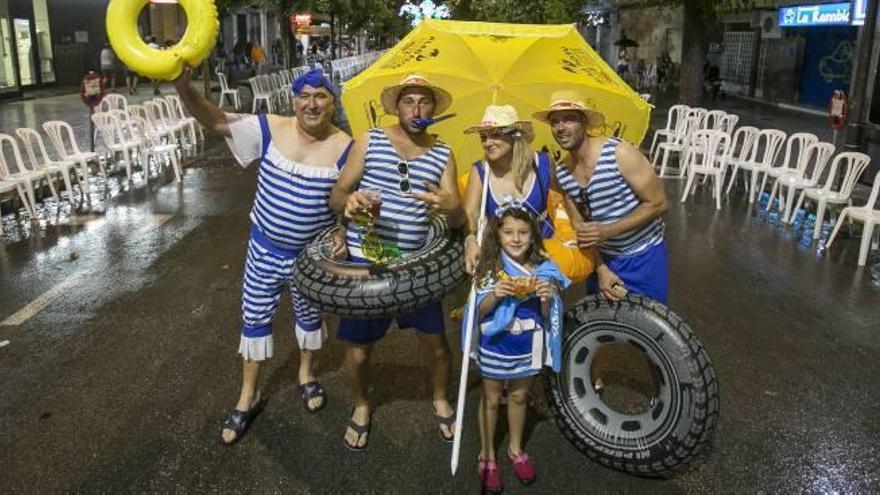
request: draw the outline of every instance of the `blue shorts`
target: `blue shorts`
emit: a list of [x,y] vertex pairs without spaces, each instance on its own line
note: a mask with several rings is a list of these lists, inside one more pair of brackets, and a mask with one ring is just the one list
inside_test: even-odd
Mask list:
[[[634,294],[646,296],[664,304],[668,304],[669,283],[667,250],[665,239],[662,242],[634,255],[604,256],[605,263],[616,275],[622,279],[627,290]],[[598,282],[595,274],[587,280],[587,294],[598,294]]]
[[[394,318],[360,319],[341,318],[338,326],[337,337],[341,341],[359,344],[371,344],[383,339]],[[396,318],[399,328],[412,328],[422,333],[433,335],[442,334],[445,329],[444,314],[441,302],[435,301],[411,312],[401,314]]]

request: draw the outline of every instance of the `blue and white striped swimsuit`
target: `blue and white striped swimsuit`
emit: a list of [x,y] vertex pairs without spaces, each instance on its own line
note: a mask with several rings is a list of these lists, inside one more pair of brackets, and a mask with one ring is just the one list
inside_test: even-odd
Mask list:
[[334,167],[322,167],[310,166],[287,159],[271,143],[271,136],[266,115],[258,115],[262,137],[262,147],[255,202],[249,217],[253,221],[246,262],[242,298],[243,327],[239,350],[244,358],[259,361],[271,357],[273,352],[272,325],[283,288],[289,286],[293,302],[296,337],[301,348],[314,350],[321,347],[325,331],[321,313],[307,302],[290,283],[297,254],[318,234],[335,223],[335,219],[329,207],[329,195],[350,149],[350,144]]
[[329,193],[339,176],[339,169],[343,163],[337,163],[337,167],[320,167],[310,166],[285,159],[275,148],[270,149],[271,137],[265,115],[259,115],[260,123],[263,134],[263,148],[257,184],[256,198],[250,216],[254,226],[272,242],[287,249],[298,251],[305,247],[318,233],[335,224],[335,217],[329,207]]
[[[590,214],[590,220],[605,224],[617,222],[632,212],[641,202],[620,172],[616,159],[616,148],[620,140],[612,138],[606,141],[603,145],[596,168],[586,187],[581,186],[575,179],[565,165],[557,166],[557,179],[564,192],[581,206],[586,208]],[[662,243],[664,239],[664,222],[658,218],[645,225],[604,241],[600,247],[601,254],[612,256],[629,256],[637,254]]]
[[[485,333],[479,332],[479,345],[477,361],[483,377],[499,380],[505,380],[537,375],[542,368],[544,348],[544,332],[545,320],[541,311],[540,298],[532,296],[521,304],[516,310],[514,322],[510,329],[489,337]],[[494,319],[494,310],[481,319],[481,326]]]
[[[399,184],[404,177],[398,172],[398,163],[405,162],[408,166],[408,174],[412,192],[427,192],[427,184],[439,185],[451,152],[450,148],[443,143],[437,142],[430,150],[413,160],[404,160],[396,151],[382,129],[370,129],[369,134],[369,142],[365,156],[365,170],[358,189],[373,188],[381,190],[382,198],[381,212],[379,218],[375,220],[374,231],[384,244],[397,246],[403,254],[421,248],[427,235],[429,226],[429,210],[427,204],[408,194],[401,192]],[[348,226],[347,243],[352,258],[364,258],[361,248],[362,228],[352,223]]]

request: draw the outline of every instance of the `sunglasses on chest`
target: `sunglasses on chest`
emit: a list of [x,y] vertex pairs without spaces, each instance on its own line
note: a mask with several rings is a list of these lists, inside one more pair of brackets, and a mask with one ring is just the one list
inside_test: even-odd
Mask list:
[[401,192],[405,193],[409,193],[411,190],[411,184],[409,176],[409,167],[408,163],[404,161],[400,161],[397,165],[397,169],[399,176],[399,181],[398,185]]

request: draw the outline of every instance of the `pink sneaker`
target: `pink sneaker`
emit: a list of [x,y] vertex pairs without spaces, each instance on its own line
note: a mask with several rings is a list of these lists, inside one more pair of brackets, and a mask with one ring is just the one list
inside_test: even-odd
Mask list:
[[479,473],[482,483],[482,493],[495,495],[501,494],[503,490],[503,484],[499,468],[495,461],[480,459],[479,462]]
[[508,454],[513,464],[513,469],[518,480],[524,485],[528,485],[532,483],[536,480],[536,473],[534,464],[526,452],[524,452],[515,456]]

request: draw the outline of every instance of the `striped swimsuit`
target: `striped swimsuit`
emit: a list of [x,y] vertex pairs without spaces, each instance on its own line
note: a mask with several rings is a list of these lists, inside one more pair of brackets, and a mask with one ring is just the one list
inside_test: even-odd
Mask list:
[[[371,188],[380,190],[382,197],[381,212],[374,225],[374,231],[383,244],[397,246],[403,254],[423,247],[430,225],[429,210],[426,203],[401,191],[400,180],[408,178],[412,192],[427,192],[427,184],[439,185],[451,153],[450,147],[438,142],[424,154],[412,160],[404,160],[397,152],[382,129],[370,129],[369,142],[364,158],[365,168],[358,189]],[[341,318],[337,335],[340,340],[361,344],[368,344],[381,340],[391,323],[391,318],[367,319],[353,319]],[[437,334],[444,330],[444,316],[441,301],[435,301],[412,312],[397,316],[399,328],[414,328],[424,333]],[[362,228],[350,222],[347,233],[347,243],[350,257],[355,261],[365,261],[361,246]],[[399,171],[401,161],[407,164],[408,177]]]
[[[537,217],[545,216],[539,221],[542,238],[550,238],[554,234],[552,224],[546,216],[548,191],[549,193],[551,171],[549,154],[535,152],[535,177],[529,190],[521,200],[529,207],[532,214]],[[486,201],[485,216],[489,218],[493,217],[498,207],[512,198],[506,197],[496,197],[490,182]],[[473,165],[481,181],[485,180],[485,162],[481,161]]]
[[262,144],[256,196],[250,215],[252,225],[245,268],[242,300],[243,328],[239,351],[245,359],[261,361],[272,356],[272,324],[283,289],[289,287],[293,302],[295,317],[295,333],[301,349],[320,349],[326,330],[320,312],[309,304],[290,283],[297,254],[319,233],[335,223],[335,218],[329,207],[329,195],[351,146],[347,148],[334,167],[311,166],[286,159],[273,144],[266,115],[258,115]]
[[[412,193],[428,193],[427,184],[438,186],[451,152],[445,144],[438,143],[424,154],[413,160],[404,160],[393,147],[382,129],[370,129],[369,134],[370,141],[365,155],[365,170],[358,189],[370,188],[380,190],[382,197],[381,213],[374,226],[374,231],[383,243],[397,246],[403,254],[421,248],[426,238],[429,228],[429,212],[427,204],[400,190],[400,182],[407,177],[398,171],[400,162],[406,163]],[[356,258],[363,258],[361,247],[362,228],[352,223],[348,227],[347,242],[350,254]]]
[[[532,296],[516,308],[515,319],[509,330],[490,336],[482,332],[479,333],[479,347],[477,355],[477,361],[483,377],[498,380],[514,379],[537,375],[541,371],[544,355],[544,333],[545,319],[541,311],[541,303],[538,297]],[[481,320],[481,327],[494,319],[494,309]]]
[[[603,241],[599,248],[608,267],[620,277],[630,292],[645,295],[664,303],[668,298],[668,267],[664,237],[665,224],[661,219],[656,218],[644,225]],[[588,212],[591,220],[604,224],[614,223],[624,218],[637,208],[641,202],[620,172],[616,158],[616,148],[620,140],[612,138],[604,142],[595,170],[585,188],[579,184],[564,164],[557,167],[557,179],[565,193]],[[588,291],[592,293],[595,288],[595,276],[588,283]]]

